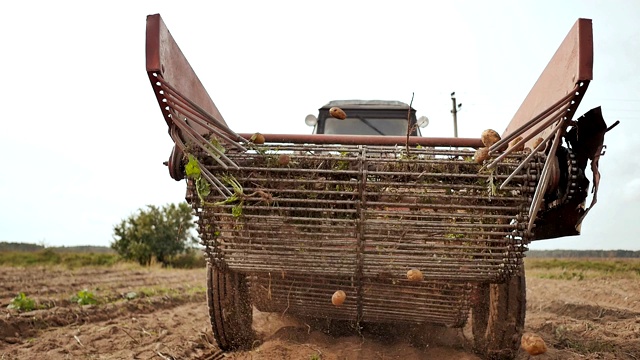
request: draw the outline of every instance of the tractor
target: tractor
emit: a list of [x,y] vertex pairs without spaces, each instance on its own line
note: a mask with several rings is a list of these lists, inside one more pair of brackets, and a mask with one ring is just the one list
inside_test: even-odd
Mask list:
[[[592,79],[593,41],[591,19],[578,19],[498,140],[487,143],[484,138],[438,138],[421,136],[420,129],[428,120],[417,116],[409,103],[377,100],[340,100],[330,102],[304,120],[315,129],[312,134],[282,134],[236,133],[222,116],[158,13],[147,17],[146,38],[146,71],[174,146],[168,162],[169,176],[178,181],[186,180],[186,197],[198,218],[198,231],[207,261],[207,298],[213,335],[222,351],[249,347],[254,340],[252,309],[349,322],[356,328],[365,323],[432,324],[460,328],[471,322],[475,350],[486,358],[512,359],[518,351],[526,313],[525,277],[523,259],[531,241],[578,235],[583,220],[596,201],[600,175],[598,167],[606,132],[618,123],[607,128],[599,106],[576,118],[575,113]],[[586,206],[590,184],[593,192],[591,203]],[[593,175],[591,182],[585,171],[589,164]],[[335,117],[334,110],[346,115]]]

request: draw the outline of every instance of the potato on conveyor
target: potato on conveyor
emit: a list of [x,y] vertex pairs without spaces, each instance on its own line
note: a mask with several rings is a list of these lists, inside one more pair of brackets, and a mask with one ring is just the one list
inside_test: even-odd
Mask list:
[[347,115],[346,114],[341,108],[337,107],[331,107],[329,111],[330,116],[342,120],[346,119]]
[[516,147],[517,143],[524,139],[520,136],[517,137],[509,143],[509,148],[514,148],[513,152],[514,151],[518,152],[524,150],[524,143],[519,146]]
[[416,282],[421,281],[425,278],[424,277],[421,271],[417,269],[412,269],[407,272],[407,279],[410,281]]
[[[539,146],[541,142],[542,143],[544,139],[542,137],[538,137],[534,142],[532,145],[533,149],[537,148],[538,144]],[[541,151],[545,149],[543,148],[542,148]]]
[[288,165],[290,162],[290,156],[286,154],[281,154],[278,159],[278,161],[279,165],[284,166]]
[[250,140],[252,143],[260,145],[265,143],[265,140],[264,135],[258,132],[257,132],[251,136]]
[[501,139],[500,135],[494,130],[490,129],[487,129],[482,132],[481,136],[481,140],[485,146],[486,147],[490,147]]
[[342,305],[346,299],[346,294],[344,291],[340,290],[337,290],[333,295],[331,300],[333,305],[338,306]]
[[474,155],[474,161],[479,164],[482,164],[485,160],[489,158],[489,149],[488,147],[485,147],[477,149]]

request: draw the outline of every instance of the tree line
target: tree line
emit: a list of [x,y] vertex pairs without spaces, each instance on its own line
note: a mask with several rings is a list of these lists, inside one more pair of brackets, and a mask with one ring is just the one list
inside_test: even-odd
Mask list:
[[0,252],[45,252],[58,253],[67,252],[112,253],[116,252],[123,259],[137,262],[142,265],[147,266],[155,262],[164,266],[193,267],[193,264],[181,264],[185,262],[200,263],[202,256],[198,256],[200,251],[197,247],[197,239],[194,235],[195,222],[191,207],[185,202],[177,204],[169,204],[162,206],[148,205],[144,208],[140,208],[134,213],[122,220],[113,227],[113,238],[110,247],[82,246],[74,247],[47,247],[37,244],[0,242]]
[[535,258],[640,258],[640,251],[624,250],[566,250],[530,250],[526,252],[526,257]]

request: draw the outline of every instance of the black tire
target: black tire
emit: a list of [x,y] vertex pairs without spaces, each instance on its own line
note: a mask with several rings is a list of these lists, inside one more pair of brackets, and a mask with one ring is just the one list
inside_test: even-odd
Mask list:
[[215,340],[222,351],[231,350],[250,347],[254,338],[254,333],[252,329],[252,309],[247,282],[245,276],[231,271],[223,271],[208,263],[207,280],[207,296],[210,319]]
[[511,276],[506,282],[499,284],[479,284],[474,291],[472,311],[472,328],[475,350],[486,359],[498,359],[502,360],[513,359],[517,355],[520,345],[520,341],[525,322],[526,308],[526,287],[524,269],[522,266],[518,274]]

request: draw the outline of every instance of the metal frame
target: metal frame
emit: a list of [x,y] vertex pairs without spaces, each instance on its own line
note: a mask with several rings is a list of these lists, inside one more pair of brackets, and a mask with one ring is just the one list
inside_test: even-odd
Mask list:
[[[528,232],[532,230],[552,175],[551,167],[555,159],[556,152],[568,127],[573,124],[572,119],[593,77],[593,44],[592,23],[590,19],[578,19],[565,38],[514,116],[504,132],[501,140],[490,147],[490,154],[494,154],[519,137],[522,138],[486,166],[491,170],[506,156],[521,146],[528,146],[532,151],[531,155],[523,160],[522,167],[528,162],[536,152],[546,149],[547,157],[529,212]],[[510,176],[501,186],[506,186],[511,179]],[[532,146],[539,138],[543,140],[536,146]],[[513,171],[512,177],[519,171],[520,167]]]
[[[467,148],[484,146],[479,139],[363,136],[264,134],[266,145],[250,144],[251,134],[237,134],[230,129],[158,14],[147,17],[146,69],[174,145],[173,164],[182,152],[196,155],[204,178],[218,191],[204,196],[217,206],[206,206],[197,191],[194,180],[188,180],[188,197],[198,215],[202,241],[212,268],[246,274],[258,309],[265,298],[273,306],[287,304],[278,311],[361,321],[385,321],[430,322],[461,327],[468,318],[474,284],[490,283],[496,285],[494,293],[521,301],[521,307],[487,315],[500,324],[513,319],[524,322],[524,275],[519,273],[535,220],[554,172],[555,153],[592,78],[593,50],[591,20],[579,18],[504,131],[502,140],[489,148],[494,155],[520,135],[523,139],[484,167],[500,171],[478,172],[476,163],[461,161],[474,153]],[[355,298],[337,309],[319,296],[341,287],[355,294]],[[487,329],[488,349],[517,348],[509,339],[493,339],[501,329]],[[410,265],[423,268],[426,280],[414,284],[401,276]],[[233,175],[246,193],[231,193],[230,187],[213,174]],[[494,179],[503,180],[501,196],[486,193],[486,184]],[[519,144],[531,147],[538,136],[544,140],[528,155],[513,153]],[[520,276],[521,288],[513,290],[501,286]],[[500,308],[494,299],[481,307],[491,312]],[[222,305],[211,319],[225,322]],[[290,157],[291,165],[276,164],[283,153]],[[417,145],[426,146],[408,154],[402,148]],[[237,222],[236,206],[242,206],[244,220]],[[240,204],[225,201],[234,195],[241,200]],[[512,337],[516,339],[522,327],[516,326]],[[221,142],[225,152],[210,142]],[[303,160],[306,166],[295,166]]]

